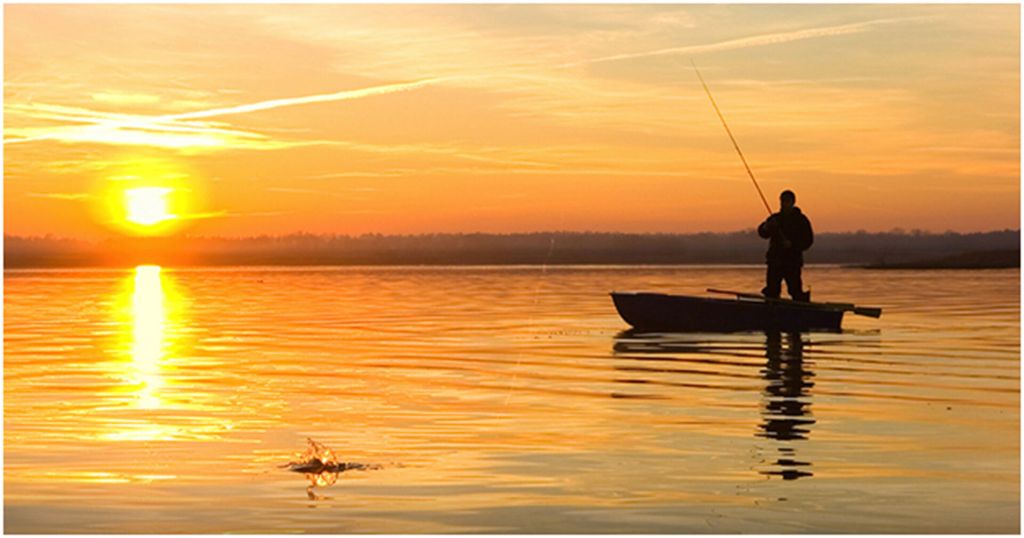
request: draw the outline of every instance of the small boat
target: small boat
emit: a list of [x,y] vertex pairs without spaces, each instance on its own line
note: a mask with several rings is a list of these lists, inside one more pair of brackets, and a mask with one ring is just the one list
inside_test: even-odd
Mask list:
[[845,311],[872,317],[880,317],[881,308],[861,307],[846,303],[818,303],[769,298],[756,294],[709,289],[708,291],[733,295],[734,299],[728,299],[640,292],[612,292],[611,297],[620,316],[635,329],[647,331],[711,332],[768,331],[824,331],[839,332]]

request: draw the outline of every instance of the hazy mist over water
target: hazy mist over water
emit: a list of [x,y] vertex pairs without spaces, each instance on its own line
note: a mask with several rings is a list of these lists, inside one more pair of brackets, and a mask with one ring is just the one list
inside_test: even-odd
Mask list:
[[[759,264],[764,262],[764,241],[753,229],[729,233],[643,234],[581,232],[550,232],[503,234],[470,233],[402,235],[365,234],[360,236],[299,234],[234,238],[196,237],[124,237],[97,242],[53,237],[4,236],[4,264],[9,268],[133,267],[140,264],[164,264],[177,267],[220,266],[417,265],[578,265]],[[1019,267],[1020,230],[1007,230],[971,233],[930,233],[917,230],[910,233],[899,231],[880,233],[816,233],[813,248],[807,255],[807,263],[832,264],[872,264],[928,260],[989,251],[1003,252],[1010,263],[967,266],[972,268]]]
[[[884,307],[881,320],[847,317],[842,334],[630,334],[606,295],[610,291],[644,290],[703,295],[705,286],[755,291],[761,287],[762,267],[409,267],[172,269],[146,265],[132,270],[5,271],[5,531],[13,533],[230,532],[268,533],[545,532],[556,533],[1019,532],[1020,270],[948,271],[872,271],[811,266],[804,271],[816,298]],[[306,476],[280,468],[305,449],[308,437],[329,446],[341,461],[380,465],[379,469],[347,471],[314,488]]]

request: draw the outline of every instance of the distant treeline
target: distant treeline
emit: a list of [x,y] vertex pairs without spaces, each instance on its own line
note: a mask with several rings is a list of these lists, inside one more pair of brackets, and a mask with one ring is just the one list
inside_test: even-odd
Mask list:
[[[93,242],[49,237],[5,236],[4,259],[6,268],[39,267],[128,266],[146,263],[168,265],[468,265],[545,264],[762,264],[767,243],[750,230],[731,233],[658,234],[559,232],[500,234],[469,233],[465,234],[386,235],[372,234],[356,236],[299,234],[237,238],[184,237],[168,238],[124,238]],[[807,263],[890,265],[981,251],[1020,251],[1020,230],[1005,230],[979,233],[885,232],[820,233],[806,256]]]

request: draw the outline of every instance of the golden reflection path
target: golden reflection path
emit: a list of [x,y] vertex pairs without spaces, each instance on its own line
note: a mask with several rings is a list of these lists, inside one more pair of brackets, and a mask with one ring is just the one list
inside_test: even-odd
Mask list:
[[119,419],[114,421],[110,430],[99,436],[105,440],[148,441],[210,438],[233,427],[225,418],[209,416],[209,412],[220,408],[212,403],[212,396],[203,392],[201,386],[195,382],[184,384],[178,370],[185,365],[185,358],[177,355],[183,342],[179,342],[183,299],[174,291],[172,283],[159,265],[140,265],[135,268],[130,290],[130,301],[125,301],[124,313],[131,318],[130,343],[127,347],[128,360],[120,362],[122,369],[120,377],[126,381],[118,390],[120,394]]
[[136,407],[144,409],[157,409],[161,408],[160,391],[165,384],[161,371],[161,360],[164,356],[165,326],[167,315],[161,270],[159,266],[148,265],[136,267],[132,299],[133,337],[131,353],[133,380],[138,388],[135,403]]

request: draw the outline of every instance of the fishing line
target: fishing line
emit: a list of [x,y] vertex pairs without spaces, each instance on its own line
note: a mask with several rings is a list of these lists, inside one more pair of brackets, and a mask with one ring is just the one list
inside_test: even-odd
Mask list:
[[[533,291],[533,302],[528,319],[528,327],[534,324],[537,307],[539,303],[540,289],[546,277],[549,263],[552,256],[555,244],[555,235],[552,233],[547,254],[542,264],[541,271]],[[506,398],[504,405],[507,407],[512,394],[513,386],[517,380],[518,376],[518,369],[524,354],[521,349],[517,355],[516,363],[513,367],[513,376],[509,383]]]
[[706,93],[709,98],[716,113],[727,133],[746,170],[756,189],[769,215],[773,213],[770,206],[759,185],[743,153],[711,93],[709,88],[692,58],[691,59],[691,64]]

